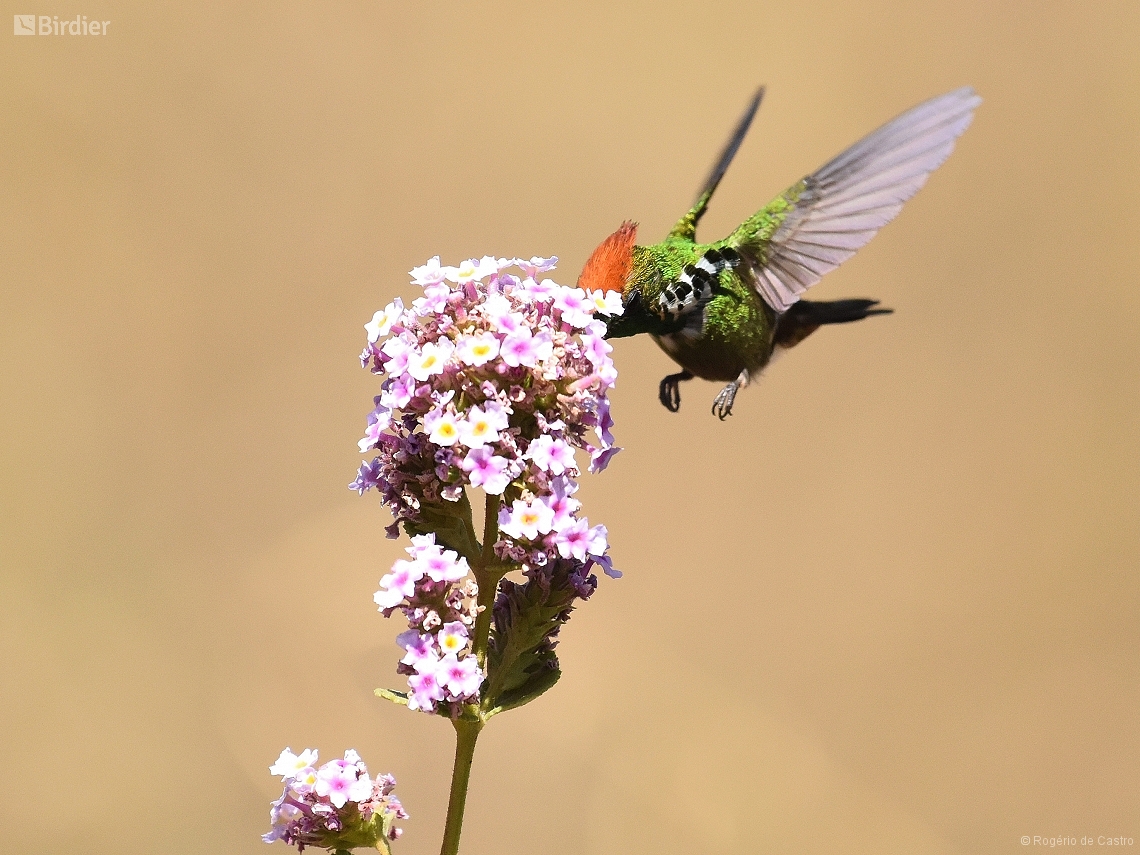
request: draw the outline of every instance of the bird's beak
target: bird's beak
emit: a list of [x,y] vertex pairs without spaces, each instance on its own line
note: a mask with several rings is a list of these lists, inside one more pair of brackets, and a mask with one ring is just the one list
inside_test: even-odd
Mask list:
[[607,339],[621,337],[636,334],[637,330],[628,329],[629,325],[628,319],[632,313],[634,317],[641,313],[641,291],[635,288],[624,301],[623,314],[610,317],[607,321],[607,331],[603,337]]

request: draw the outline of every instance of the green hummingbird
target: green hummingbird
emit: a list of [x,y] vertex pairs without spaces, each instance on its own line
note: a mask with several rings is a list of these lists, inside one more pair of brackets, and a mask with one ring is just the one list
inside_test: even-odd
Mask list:
[[735,397],[778,353],[799,343],[821,325],[849,322],[889,312],[874,300],[850,299],[823,302],[800,299],[825,274],[849,258],[893,218],[951,152],[958,136],[966,130],[981,99],[968,87],[930,99],[895,118],[789,188],[720,241],[704,244],[696,242],[696,227],[752,123],[765,91],[762,86],[750,102],[693,205],[660,244],[636,246],[636,223],[626,222],[593,251],[578,280],[579,286],[589,290],[619,291],[625,311],[607,322],[607,339],[648,333],[683,370],[661,380],[658,397],[666,408],[675,413],[680,407],[679,383],[696,377],[727,383],[714,400],[712,411],[722,420],[731,414]]

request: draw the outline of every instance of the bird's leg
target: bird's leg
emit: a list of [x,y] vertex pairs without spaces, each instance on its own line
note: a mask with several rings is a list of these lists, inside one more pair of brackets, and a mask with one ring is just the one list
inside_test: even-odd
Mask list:
[[750,378],[747,370],[743,370],[735,381],[725,386],[713,401],[712,412],[722,421],[731,414],[734,401],[738,390],[747,386]]
[[685,370],[678,373],[666,376],[660,383],[659,392],[659,399],[665,408],[672,412],[678,412],[680,404],[679,383],[692,379],[695,375]]

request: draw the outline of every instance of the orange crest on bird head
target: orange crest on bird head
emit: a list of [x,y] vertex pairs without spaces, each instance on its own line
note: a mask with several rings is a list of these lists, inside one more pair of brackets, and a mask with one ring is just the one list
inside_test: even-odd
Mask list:
[[577,283],[578,287],[591,291],[615,292],[622,294],[629,277],[632,265],[632,251],[636,238],[637,224],[627,220],[611,235],[604,240],[593,252],[585,265]]

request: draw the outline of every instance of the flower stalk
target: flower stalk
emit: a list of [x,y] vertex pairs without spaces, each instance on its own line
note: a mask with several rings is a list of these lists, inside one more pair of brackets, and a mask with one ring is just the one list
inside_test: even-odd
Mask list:
[[457,855],[458,851],[476,741],[484,723],[482,719],[471,720],[455,719],[453,723],[456,731],[456,748],[443,841],[441,848],[441,855]]
[[481,670],[486,673],[487,648],[491,625],[492,610],[498,583],[510,567],[493,568],[494,546],[498,537],[498,517],[501,504],[500,497],[489,493],[486,497],[483,545],[479,559],[473,568],[473,572],[479,591],[477,601],[478,614],[475,621],[472,644],[473,653]]

